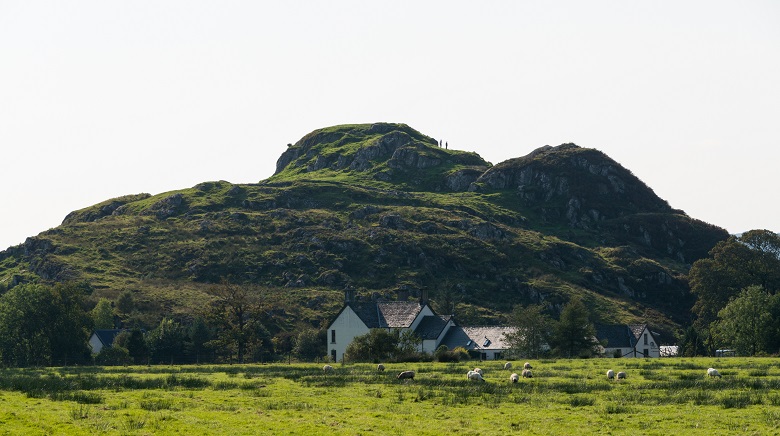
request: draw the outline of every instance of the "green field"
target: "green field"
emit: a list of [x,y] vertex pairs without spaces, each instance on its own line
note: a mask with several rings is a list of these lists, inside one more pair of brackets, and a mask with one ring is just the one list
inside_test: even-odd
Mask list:
[[[769,358],[640,359],[532,360],[534,378],[509,383],[510,372],[520,372],[518,361],[513,371],[502,370],[502,362],[428,363],[388,364],[383,374],[370,364],[334,365],[334,372],[325,375],[320,364],[292,364],[191,366],[79,367],[0,370],[0,434],[346,434],[484,435],[497,434],[780,434],[780,360]],[[485,383],[467,381],[465,373],[476,365],[484,370]],[[627,372],[627,380],[609,382],[604,375],[607,369]],[[408,368],[417,372],[415,380],[398,381],[395,374]],[[713,366],[721,372],[723,379],[707,379],[706,368]]]

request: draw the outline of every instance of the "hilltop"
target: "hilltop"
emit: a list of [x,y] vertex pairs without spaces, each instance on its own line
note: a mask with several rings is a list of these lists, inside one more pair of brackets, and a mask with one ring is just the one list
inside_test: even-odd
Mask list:
[[687,321],[693,301],[685,277],[691,264],[728,236],[727,231],[695,219],[671,207],[628,170],[598,150],[570,144],[536,149],[527,155],[493,165],[474,153],[443,149],[433,139],[403,124],[378,123],[320,128],[287,147],[271,177],[256,184],[233,184],[224,181],[204,182],[194,187],[156,195],[140,194],[115,198],[69,214],[59,227],[29,238],[25,243],[0,253],[0,291],[28,281],[84,280],[94,288],[92,298],[116,299],[121,292],[132,291],[136,302],[135,322],[154,324],[163,313],[187,319],[209,298],[206,291],[224,278],[253,287],[267,308],[269,330],[278,336],[303,325],[319,326],[338,311],[345,287],[353,288],[366,298],[406,299],[427,288],[436,309],[471,324],[498,323],[516,304],[543,303],[555,312],[573,295],[583,298],[598,322],[648,322],[668,333]]

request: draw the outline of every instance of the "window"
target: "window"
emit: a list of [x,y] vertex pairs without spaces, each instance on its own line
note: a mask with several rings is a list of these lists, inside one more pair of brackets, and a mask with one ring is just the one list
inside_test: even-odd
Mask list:
[[648,343],[648,335],[646,332],[644,335],[644,345],[647,345]]
[[336,343],[336,330],[331,330],[331,343]]
[[649,357],[649,351],[648,349],[644,349],[643,351],[644,357]]
[[331,352],[331,358],[332,362],[336,362],[337,353],[335,349],[332,349]]

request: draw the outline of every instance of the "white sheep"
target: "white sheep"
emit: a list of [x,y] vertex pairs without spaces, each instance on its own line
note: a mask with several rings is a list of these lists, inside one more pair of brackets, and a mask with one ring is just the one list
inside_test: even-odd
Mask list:
[[504,365],[504,370],[510,370],[512,367],[512,363],[510,362],[506,362]]
[[532,378],[532,373],[530,369],[524,369],[521,373],[523,378]]
[[528,369],[528,370],[532,369],[532,367],[530,363],[529,362],[525,362],[525,364],[523,366],[524,369]]
[[397,377],[399,380],[408,379],[414,379],[415,373],[414,371],[404,371],[400,373],[399,373]]
[[716,377],[720,378],[722,377],[718,370],[714,368],[708,368],[707,373],[708,376],[711,377]]
[[479,373],[475,371],[469,371],[467,374],[467,378],[472,381],[485,381],[480,373]]
[[621,371],[617,373],[617,379],[625,379],[627,378],[627,374],[626,373]]
[[606,377],[607,375],[608,380],[614,380],[615,376],[615,372],[611,369],[606,372]]
[[519,381],[519,377],[517,373],[512,373],[510,377],[510,381],[513,383],[517,383]]
[[323,367],[323,371],[327,373],[333,371],[333,367],[330,365],[324,365]]
[[380,364],[377,365],[377,371],[384,371],[385,369],[384,365],[380,363]]
[[472,371],[479,373],[482,377],[483,373],[483,370],[479,368],[476,368]]

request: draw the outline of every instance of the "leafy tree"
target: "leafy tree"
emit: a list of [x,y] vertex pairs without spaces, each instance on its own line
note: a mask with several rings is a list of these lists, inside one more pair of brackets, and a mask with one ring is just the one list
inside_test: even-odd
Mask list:
[[544,307],[540,305],[532,305],[525,307],[519,306],[515,308],[510,316],[510,325],[517,328],[515,332],[507,335],[507,339],[511,349],[510,354],[522,357],[528,357],[537,358],[543,353],[546,346],[548,346],[552,333],[552,320],[548,315],[544,314]]
[[718,243],[710,252],[708,258],[698,260],[693,264],[689,274],[691,289],[697,299],[692,311],[697,315],[696,325],[705,328],[717,319],[719,311],[727,305],[731,298],[736,297],[742,289],[753,285],[762,286],[766,291],[773,293],[780,289],[780,236],[767,230],[753,230],[738,236],[732,236],[726,240]]
[[91,320],[83,307],[84,288],[74,284],[58,284],[53,287],[29,284],[15,287],[0,298],[0,354],[4,363],[18,365],[64,363],[87,360],[89,354],[87,343],[91,326]]
[[94,324],[94,329],[111,329],[115,328],[114,319],[114,310],[110,301],[105,298],[100,298],[98,302],[91,312],[90,314]]
[[593,354],[595,345],[597,345],[595,338],[595,327],[589,320],[589,313],[583,302],[579,298],[574,298],[564,307],[561,313],[560,320],[555,325],[553,331],[553,343],[558,354],[567,358],[582,356],[589,356]]
[[145,339],[143,331],[139,328],[135,328],[130,331],[126,347],[130,356],[136,364],[143,363],[149,356],[149,349]]
[[216,337],[211,342],[217,350],[228,350],[231,354],[235,354],[239,363],[243,363],[249,349],[254,346],[261,345],[261,335],[265,330],[259,320],[257,307],[251,299],[248,290],[243,287],[232,284],[225,279],[220,286],[214,288],[210,292],[214,299],[207,307],[204,314],[206,319],[216,330]]
[[398,354],[398,347],[400,339],[400,333],[396,330],[372,329],[367,334],[355,337],[352,342],[348,345],[345,354],[348,361],[376,361],[389,360]]
[[702,331],[700,327],[693,325],[687,327],[678,338],[679,349],[678,352],[680,357],[691,357],[703,355],[707,353],[705,342],[709,336],[709,331]]
[[109,347],[104,347],[95,357],[95,363],[99,365],[113,366],[114,365],[128,365],[132,360],[127,349],[116,345]]
[[188,351],[192,354],[194,354],[195,362],[200,363],[200,358],[206,349],[206,344],[212,339],[212,333],[205,321],[202,317],[196,317],[189,328],[189,338],[190,340],[187,345]]
[[133,294],[131,291],[124,291],[118,298],[116,304],[116,308],[119,313],[124,314],[130,314],[135,308],[135,304]]
[[742,290],[740,294],[729,302],[718,314],[718,321],[714,323],[715,337],[728,347],[734,348],[739,354],[751,356],[763,352],[777,352],[768,348],[777,342],[778,332],[778,323],[772,312],[780,305],[780,295],[770,295],[760,286],[751,286]]
[[88,360],[91,355],[88,345],[89,336],[94,324],[91,318],[84,308],[87,289],[80,285],[73,283],[59,283],[49,289],[49,307],[46,326],[51,348],[52,361],[62,365],[71,362],[82,362]]
[[298,358],[302,360],[313,360],[327,354],[326,344],[327,336],[326,330],[305,329],[300,331],[294,340],[292,353]]
[[152,359],[157,362],[169,362],[173,365],[174,359],[181,357],[186,336],[184,329],[178,322],[168,318],[163,318],[155,329],[149,332],[146,339]]

